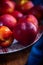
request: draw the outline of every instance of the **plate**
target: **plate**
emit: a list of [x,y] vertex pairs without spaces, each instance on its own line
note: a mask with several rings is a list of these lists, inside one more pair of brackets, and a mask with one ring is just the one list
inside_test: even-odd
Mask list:
[[25,49],[29,47],[39,40],[42,35],[41,33],[38,33],[34,42],[29,45],[25,46],[21,45],[15,38],[11,46],[7,48],[1,48],[0,46],[0,54],[6,54],[15,52]]

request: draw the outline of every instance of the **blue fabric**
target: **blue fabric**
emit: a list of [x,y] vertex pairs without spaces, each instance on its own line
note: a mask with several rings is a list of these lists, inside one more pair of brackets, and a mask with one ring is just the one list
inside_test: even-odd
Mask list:
[[29,57],[26,65],[43,65],[43,34],[42,36],[33,46]]
[[43,5],[43,0],[30,0],[36,5],[41,5],[39,4]]

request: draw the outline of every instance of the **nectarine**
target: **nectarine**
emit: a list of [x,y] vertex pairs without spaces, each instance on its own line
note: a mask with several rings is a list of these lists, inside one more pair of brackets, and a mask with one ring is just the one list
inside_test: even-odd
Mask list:
[[23,4],[18,4],[16,7],[16,9],[24,14],[33,7],[34,7],[34,3],[33,5],[32,1],[29,1]]
[[33,23],[29,21],[22,19],[24,20],[20,20],[23,22],[18,22],[18,23],[13,30],[14,37],[22,44],[25,45],[31,44],[35,39],[38,32],[38,30],[37,26]]
[[16,11],[14,11],[10,14],[15,17],[17,19],[21,18],[22,16],[23,18],[23,14],[21,12],[14,10]]
[[23,5],[25,3],[29,1],[27,0],[19,0],[19,4]]
[[3,2],[8,1],[10,0],[0,0],[0,2]]
[[2,24],[8,27],[12,30],[16,25],[17,22],[16,17],[15,19],[12,15],[6,14],[4,15],[2,15],[0,19],[0,23],[4,23]]
[[33,1],[29,1],[27,2],[22,5],[22,9],[27,10],[31,9],[34,5],[32,2]]
[[33,23],[38,29],[38,21],[36,17],[34,15],[30,14],[28,15],[27,15],[26,19],[27,21]]
[[1,14],[5,14],[13,12],[13,11],[15,8],[15,2],[11,1],[6,1],[2,3],[1,4]]
[[3,47],[7,47],[11,45],[13,40],[14,40],[13,36],[13,32],[7,27],[5,26],[1,26],[0,29],[0,45]]

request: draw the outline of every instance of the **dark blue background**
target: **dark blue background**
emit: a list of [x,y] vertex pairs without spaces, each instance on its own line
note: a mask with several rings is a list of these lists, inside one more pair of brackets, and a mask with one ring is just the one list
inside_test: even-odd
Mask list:
[[41,5],[39,4],[43,5],[43,0],[30,0],[36,5]]

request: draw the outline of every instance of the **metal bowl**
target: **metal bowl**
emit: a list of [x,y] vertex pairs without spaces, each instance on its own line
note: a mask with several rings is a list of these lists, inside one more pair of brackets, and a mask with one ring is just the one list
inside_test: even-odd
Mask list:
[[20,51],[29,47],[34,44],[35,44],[36,41],[37,42],[40,38],[42,35],[42,33],[38,33],[36,37],[35,41],[29,45],[25,46],[21,45],[15,38],[11,46],[7,48],[1,48],[0,46],[0,54],[6,54],[15,52]]

